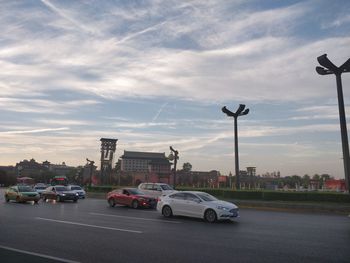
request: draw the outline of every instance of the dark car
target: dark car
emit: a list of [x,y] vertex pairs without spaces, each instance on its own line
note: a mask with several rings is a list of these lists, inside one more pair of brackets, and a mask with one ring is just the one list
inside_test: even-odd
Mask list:
[[113,207],[117,204],[129,206],[136,209],[137,208],[155,208],[157,203],[157,201],[154,197],[147,196],[136,188],[125,188],[116,190],[113,191],[108,193],[107,196],[107,200],[110,206]]
[[79,197],[78,194],[73,191],[69,190],[66,186],[60,185],[54,185],[56,186],[51,186],[45,189],[45,190],[41,195],[44,201],[45,201],[49,199],[55,200],[58,202],[59,202],[67,200],[71,200],[76,203]]

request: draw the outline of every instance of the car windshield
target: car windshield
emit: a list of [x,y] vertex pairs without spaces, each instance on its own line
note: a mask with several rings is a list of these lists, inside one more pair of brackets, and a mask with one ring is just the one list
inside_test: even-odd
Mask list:
[[81,190],[83,189],[79,186],[73,186],[72,185],[71,190]]
[[18,186],[19,193],[20,192],[32,192],[33,191],[32,187],[28,186]]
[[40,190],[46,189],[46,187],[38,186],[36,186],[35,189]]
[[133,195],[143,195],[145,194],[137,189],[126,189]]
[[66,187],[62,186],[57,187],[56,185],[55,190],[58,191],[67,191],[68,189]]
[[207,201],[214,201],[218,200],[218,199],[211,195],[206,193],[197,193],[197,194],[202,200]]
[[173,190],[173,188],[168,185],[161,185],[159,186],[163,189],[161,190]]

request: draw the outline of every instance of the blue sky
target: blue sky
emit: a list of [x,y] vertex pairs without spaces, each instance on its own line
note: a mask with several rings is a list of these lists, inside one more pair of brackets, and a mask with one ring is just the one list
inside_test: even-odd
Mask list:
[[[168,155],[170,144],[180,152],[180,163],[190,162],[195,170],[219,170],[223,175],[234,171],[233,138],[233,122],[220,111],[224,104],[233,111],[243,102],[250,110],[250,114],[239,119],[240,169],[256,165],[258,174],[281,170],[281,175],[327,173],[339,178],[343,178],[343,167],[335,81],[334,76],[320,76],[315,72],[316,58],[325,53],[335,64],[340,65],[350,57],[350,1],[203,1],[199,0],[187,1],[132,1],[77,1],[22,1],[0,1],[0,123],[0,165],[13,165],[20,160],[33,158],[40,162],[48,160],[54,163],[65,162],[69,165],[84,165],[87,158],[99,161],[100,137],[118,138],[116,157],[122,155],[124,150],[164,152]],[[343,74],[343,81],[346,109],[349,116],[350,86],[350,74]]]

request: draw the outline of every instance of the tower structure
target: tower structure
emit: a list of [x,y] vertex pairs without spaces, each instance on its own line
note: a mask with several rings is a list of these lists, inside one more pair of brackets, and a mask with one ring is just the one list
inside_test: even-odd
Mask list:
[[101,175],[100,173],[101,179],[101,183],[104,184],[112,183],[112,167],[113,159],[116,148],[116,146],[118,139],[100,138],[101,144]]

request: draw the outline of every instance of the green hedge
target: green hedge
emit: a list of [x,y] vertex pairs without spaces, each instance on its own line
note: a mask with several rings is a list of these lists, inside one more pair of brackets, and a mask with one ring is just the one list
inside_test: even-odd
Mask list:
[[[206,192],[210,194],[219,198],[230,199],[252,200],[273,201],[293,201],[316,202],[329,202],[350,203],[350,195],[342,193],[322,192],[290,192],[255,190],[244,190],[234,191],[230,189],[224,189],[202,188],[190,188],[178,187],[177,190],[184,190],[201,191]],[[90,192],[98,192],[105,193],[121,187],[123,186],[93,186],[91,187],[86,187],[86,190]]]
[[253,200],[272,201],[293,201],[316,202],[329,202],[350,203],[350,195],[342,193],[320,192],[292,192],[270,191],[265,191],[243,190],[235,191],[228,189],[221,189],[203,188],[199,189],[191,188],[178,188],[178,190],[184,190],[203,191],[218,197],[229,199]]

